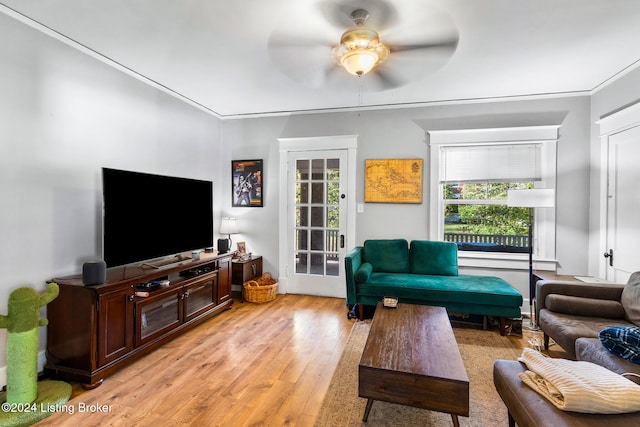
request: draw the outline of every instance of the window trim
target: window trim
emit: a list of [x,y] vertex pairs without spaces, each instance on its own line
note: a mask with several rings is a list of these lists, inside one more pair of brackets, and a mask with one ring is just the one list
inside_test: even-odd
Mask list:
[[[440,182],[441,148],[446,146],[480,144],[485,145],[500,143],[521,144],[538,143],[542,145],[541,151],[542,161],[541,180],[534,183],[536,188],[556,189],[556,181],[557,143],[560,125],[546,125],[544,126],[529,126],[479,129],[443,130],[427,130],[427,139],[430,153],[429,198],[429,235],[432,240],[444,240],[444,214],[443,187]],[[534,227],[534,249],[533,253],[534,269],[556,271],[555,237],[556,233],[555,220],[555,208],[536,209]],[[511,269],[528,269],[528,254],[489,252],[461,251],[459,255],[459,265],[465,267],[502,268]]]

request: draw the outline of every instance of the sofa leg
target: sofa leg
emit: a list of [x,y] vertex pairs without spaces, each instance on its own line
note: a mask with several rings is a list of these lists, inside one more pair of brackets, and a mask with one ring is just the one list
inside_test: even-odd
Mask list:
[[550,339],[549,334],[548,336],[545,332],[544,335],[544,349],[547,350],[549,349],[549,345]]
[[362,304],[358,304],[359,314],[359,320],[364,320],[364,305]]
[[506,318],[504,317],[500,317],[500,334],[501,336],[505,336],[506,330]]
[[515,420],[510,412],[508,412],[508,423],[509,427],[515,427],[516,425],[516,424]]

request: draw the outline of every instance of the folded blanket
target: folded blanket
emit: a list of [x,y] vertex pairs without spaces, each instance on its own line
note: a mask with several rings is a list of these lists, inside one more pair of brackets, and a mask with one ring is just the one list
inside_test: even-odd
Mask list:
[[527,371],[519,374],[523,382],[548,400],[559,409],[566,411],[600,414],[626,413],[640,411],[640,386],[629,380],[603,367],[590,362],[551,358],[547,357],[541,353],[526,347],[518,360],[527,365]]

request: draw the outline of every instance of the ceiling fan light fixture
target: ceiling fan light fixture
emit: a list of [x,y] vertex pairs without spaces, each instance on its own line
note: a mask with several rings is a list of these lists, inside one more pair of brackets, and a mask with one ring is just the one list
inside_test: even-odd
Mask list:
[[350,51],[341,57],[340,62],[343,67],[352,75],[361,76],[371,71],[378,62],[379,59],[377,53],[364,49]]
[[359,28],[355,28],[345,31],[341,38],[340,45],[333,49],[333,53],[336,61],[346,69],[349,73],[357,76],[361,76],[371,71],[377,65],[383,62],[389,53],[389,49],[381,42],[377,32],[371,29]]

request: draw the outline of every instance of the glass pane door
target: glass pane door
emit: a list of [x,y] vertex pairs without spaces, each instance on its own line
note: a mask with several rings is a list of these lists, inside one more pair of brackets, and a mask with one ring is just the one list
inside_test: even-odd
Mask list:
[[346,244],[344,237],[346,230],[346,207],[347,155],[346,150],[328,150],[289,153],[288,188],[289,195],[288,218],[289,227],[288,242],[289,269],[287,283],[288,292],[340,297],[346,293],[343,260]]
[[327,159],[300,159],[296,161],[296,197],[295,216],[296,220],[295,229],[295,274],[303,274],[337,276],[339,272],[339,267],[340,219],[339,215],[340,185],[340,160],[332,157]]

